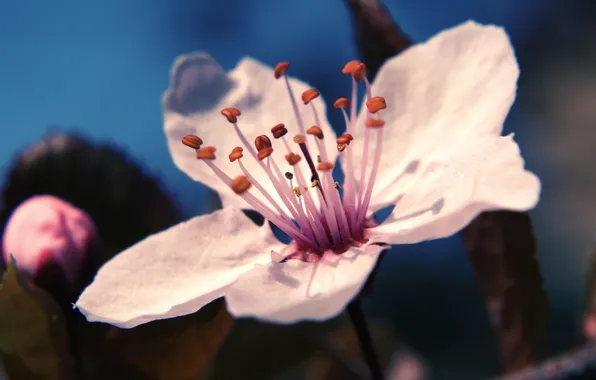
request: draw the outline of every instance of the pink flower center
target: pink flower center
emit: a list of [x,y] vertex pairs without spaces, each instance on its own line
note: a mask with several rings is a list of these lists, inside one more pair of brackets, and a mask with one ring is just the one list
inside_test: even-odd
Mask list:
[[[290,258],[311,261],[321,257],[324,252],[331,251],[339,254],[366,241],[366,229],[371,227],[371,221],[366,216],[381,158],[384,122],[377,113],[386,107],[383,97],[372,97],[370,84],[365,76],[365,66],[357,61],[350,61],[341,72],[352,76],[352,102],[345,98],[340,98],[334,102],[334,108],[341,109],[346,125],[346,133],[337,139],[337,148],[341,155],[345,155],[345,175],[343,187],[333,179],[332,172],[334,165],[330,160],[324,142],[325,136],[320,127],[320,118],[312,101],[320,95],[315,89],[309,89],[302,94],[303,106],[311,108],[316,125],[306,129],[289,80],[284,74],[290,64],[280,62],[275,69],[275,77],[284,79],[293,107],[295,118],[300,132],[288,142],[286,125],[279,124],[271,128],[273,139],[281,141],[286,151],[284,169],[272,156],[273,144],[267,135],[256,136],[253,148],[238,125],[240,111],[234,108],[227,108],[221,111],[234,128],[244,147],[235,147],[229,156],[230,162],[237,162],[244,175],[232,178],[222,171],[215,163],[215,146],[200,147],[204,143],[199,136],[189,135],[182,139],[183,144],[196,150],[197,158],[209,166],[220,179],[229,186],[251,206],[283,231],[294,240],[292,254],[275,258],[279,261]],[[255,159],[268,176],[284,207],[252,176],[243,163],[244,148],[250,153],[249,159]],[[363,152],[360,175],[357,182],[354,173],[353,151],[349,146],[356,128],[364,128]],[[363,81],[366,87],[368,118],[363,126],[356,125],[357,84]],[[298,164],[304,158],[310,171],[305,173]],[[368,168],[370,149],[372,144],[373,166]],[[253,184],[260,196],[254,194],[249,191]],[[307,136],[314,139],[315,147],[307,140]],[[375,132],[374,140],[371,144],[371,136]]]

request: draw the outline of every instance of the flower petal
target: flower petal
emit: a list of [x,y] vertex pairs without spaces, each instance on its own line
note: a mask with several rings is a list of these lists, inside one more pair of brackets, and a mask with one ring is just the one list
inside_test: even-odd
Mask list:
[[[218,179],[207,165],[196,160],[194,152],[179,141],[186,135],[193,134],[200,136],[206,145],[216,146],[216,164],[231,177],[242,174],[237,162],[230,163],[227,157],[235,146],[243,146],[233,127],[220,113],[223,108],[234,107],[242,112],[237,124],[252,146],[257,136],[264,134],[270,136],[270,129],[278,123],[284,123],[289,132],[286,136],[294,153],[300,153],[298,146],[290,140],[299,132],[290,98],[283,79],[275,80],[273,69],[251,58],[244,58],[232,72],[226,74],[219,64],[206,54],[193,54],[178,58],[173,68],[170,87],[164,95],[164,124],[171,155],[178,168],[194,179],[214,189],[219,193],[224,207],[231,206],[248,209],[246,202]],[[325,103],[320,97],[312,101],[317,110],[329,157],[333,163],[337,155],[335,144],[336,137],[327,120]],[[248,170],[284,209],[277,193],[264,171],[245,148],[243,162]],[[307,129],[315,123],[310,104],[306,107],[300,100],[301,93],[311,87],[296,79],[290,79],[299,109]],[[273,156],[282,171],[291,170],[284,157],[287,152],[282,142],[271,137],[274,150]],[[309,181],[311,175],[303,159],[300,164]],[[312,149],[316,147],[311,137],[308,143]]]
[[438,151],[430,157],[430,161],[417,177],[409,185],[408,189],[398,201],[391,215],[383,224],[370,230],[372,241],[399,244],[413,243],[450,236],[464,227],[481,212],[498,209],[524,211],[533,208],[538,201],[540,190],[540,182],[535,175],[523,169],[524,163],[520,155],[518,146],[513,140],[513,135],[507,136],[489,137],[474,143],[471,148],[467,143],[458,150],[454,146],[450,153]]
[[[403,174],[408,166],[422,159],[439,146],[443,146],[451,141],[460,141],[478,136],[502,134],[502,126],[516,95],[516,84],[519,72],[513,49],[504,30],[498,27],[480,25],[473,22],[466,23],[440,33],[425,43],[416,45],[384,63],[372,86],[372,95],[385,97],[388,108],[380,113],[386,124],[381,162],[370,208],[375,211],[398,195],[397,189],[408,176]],[[366,112],[360,113],[353,143],[354,163],[363,160],[362,149]],[[360,176],[361,167],[355,166],[356,179]],[[370,169],[373,154],[368,157]]]
[[336,261],[324,259],[313,263],[309,263],[297,260],[289,260],[283,263],[275,262],[265,266],[258,266],[253,270],[241,276],[238,280],[227,292],[226,300],[229,312],[237,317],[255,317],[261,320],[276,323],[292,323],[304,320],[324,320],[334,317],[344,310],[347,305],[360,291],[377,261],[379,255],[385,246],[373,244],[351,249],[345,253]]
[[267,223],[262,227],[257,226],[238,209],[227,208],[184,222],[145,239],[113,258],[100,269],[93,282],[81,295],[76,305],[89,321],[105,322],[124,328],[131,328],[150,321],[170,318],[193,313],[211,301],[224,295],[225,289],[242,274],[252,269],[257,264],[270,262],[270,250],[280,248],[281,244],[275,239]]

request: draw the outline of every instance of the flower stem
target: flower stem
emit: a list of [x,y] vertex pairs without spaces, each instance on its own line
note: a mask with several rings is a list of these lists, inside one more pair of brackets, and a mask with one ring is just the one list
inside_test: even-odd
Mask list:
[[364,357],[366,363],[369,368],[373,380],[383,380],[384,378],[383,372],[380,365],[377,354],[372,342],[372,339],[361,304],[360,299],[356,298],[348,305],[347,310],[355,329]]

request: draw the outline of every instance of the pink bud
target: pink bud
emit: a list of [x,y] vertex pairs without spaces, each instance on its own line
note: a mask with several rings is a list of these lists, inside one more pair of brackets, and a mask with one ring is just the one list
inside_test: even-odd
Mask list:
[[86,254],[97,235],[96,227],[90,217],[81,210],[58,198],[48,195],[32,196],[20,204],[13,212],[6,225],[2,243],[3,253],[5,262],[9,262],[11,254],[15,259],[17,267],[34,282],[41,269],[47,264],[53,263],[58,265],[71,285],[75,284],[78,280]]

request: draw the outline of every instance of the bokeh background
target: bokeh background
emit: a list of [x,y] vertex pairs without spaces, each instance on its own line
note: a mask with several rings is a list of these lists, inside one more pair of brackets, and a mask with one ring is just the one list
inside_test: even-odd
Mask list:
[[[99,2],[25,0],[0,2],[0,184],[16,153],[53,130],[75,130],[97,141],[114,142],[143,164],[147,171],[157,176],[187,216],[208,212],[214,207],[214,194],[177,170],[170,159],[162,129],[160,95],[167,88],[169,69],[176,56],[193,51],[207,51],[229,70],[246,54],[271,65],[283,60],[292,62],[293,74],[315,86],[328,101],[349,93],[350,83],[338,72],[346,61],[357,58],[350,13],[342,0],[260,1],[227,0],[127,1],[106,0]],[[441,30],[470,19],[504,26],[510,35],[521,65],[518,99],[506,123],[506,130],[515,132],[529,169],[540,175],[543,185],[542,201],[532,214],[538,239],[540,261],[550,302],[549,338],[544,348],[545,356],[559,352],[576,343],[584,292],[588,253],[595,247],[596,213],[596,2],[589,0],[417,0],[387,0],[383,2],[404,31],[416,41],[423,41]],[[426,360],[436,379],[465,378],[493,375],[498,371],[497,351],[474,275],[458,237],[396,248],[385,259],[378,277],[375,295],[366,303],[368,315],[392,325],[396,336]],[[343,128],[340,116],[331,109],[329,117],[339,130]]]

